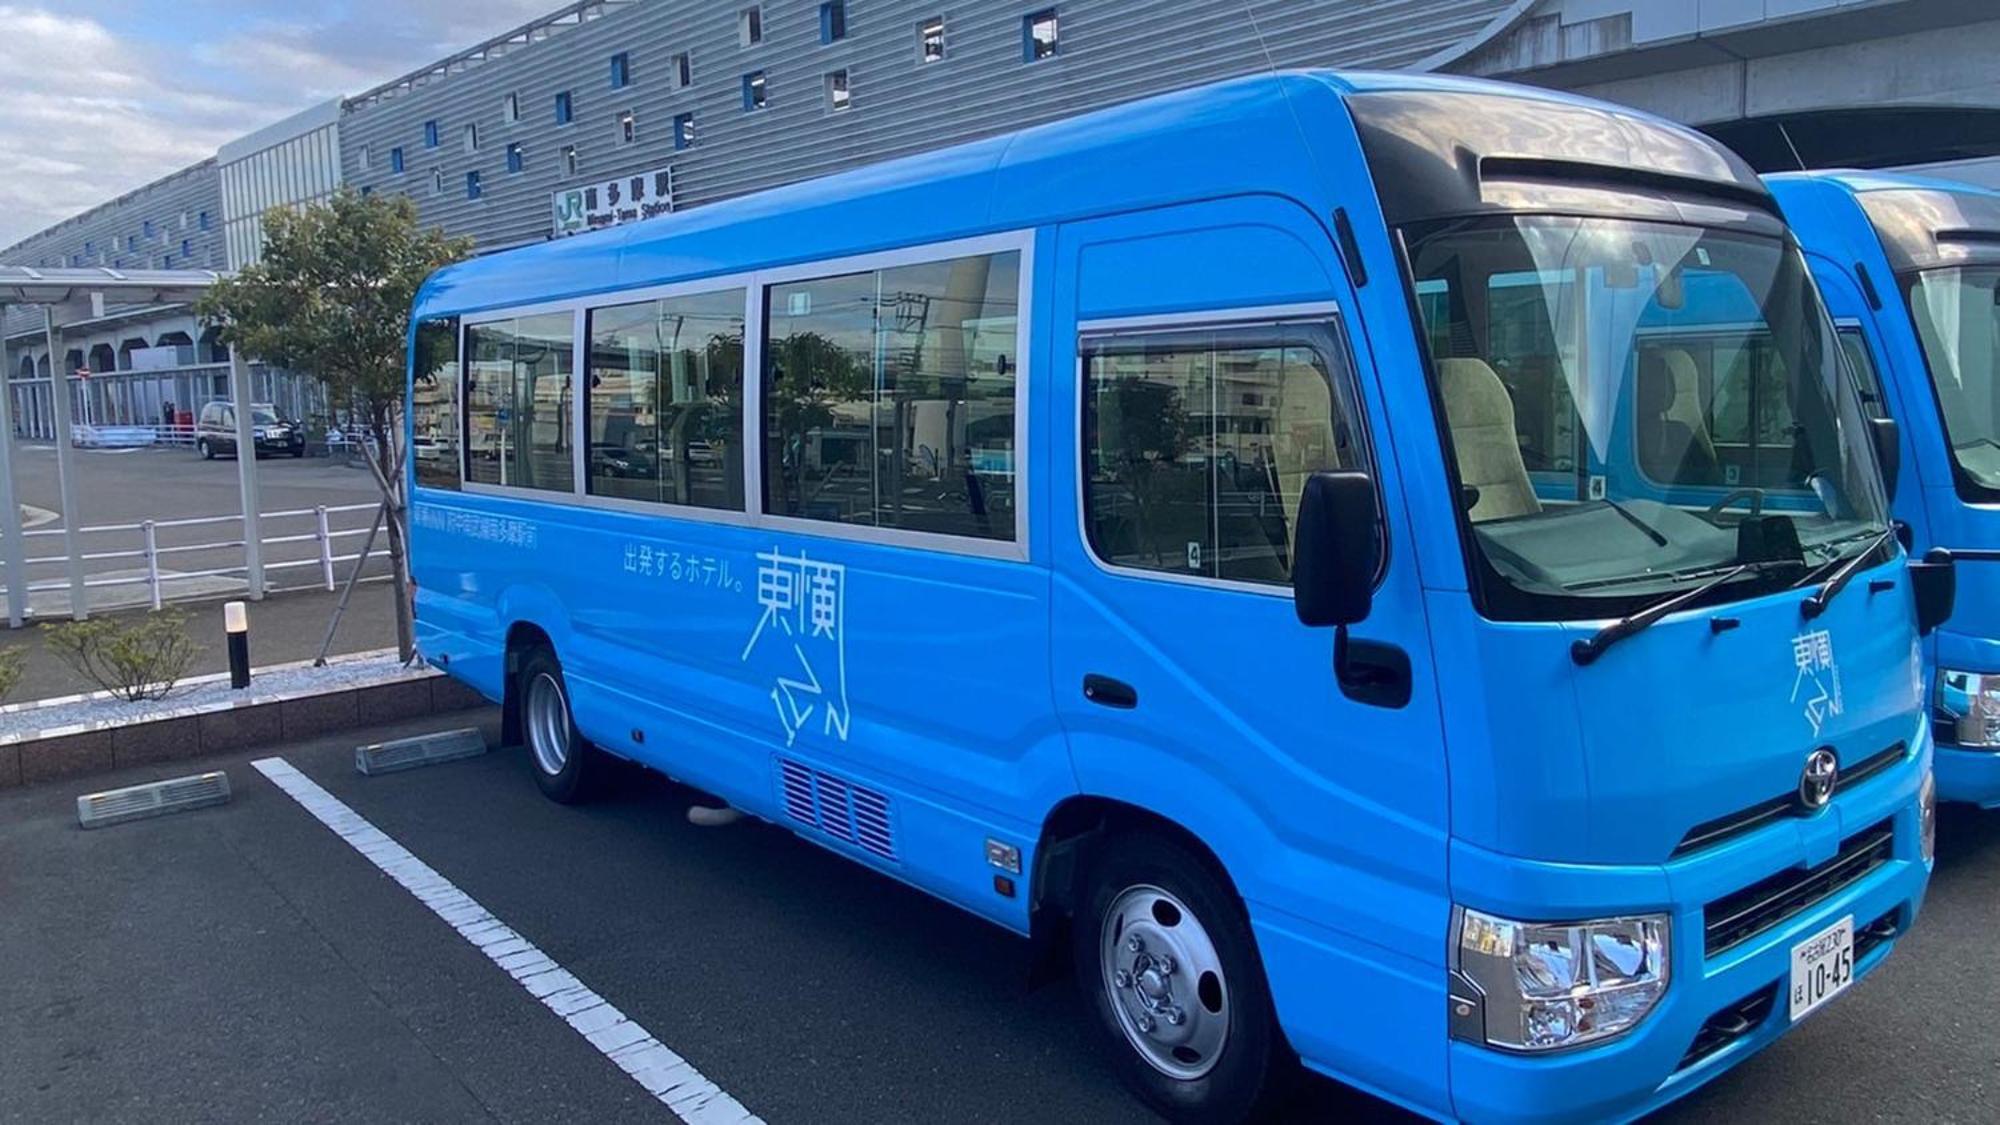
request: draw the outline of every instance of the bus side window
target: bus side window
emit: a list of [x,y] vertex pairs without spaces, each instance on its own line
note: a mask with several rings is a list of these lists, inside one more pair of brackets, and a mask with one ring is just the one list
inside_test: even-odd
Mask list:
[[568,423],[573,407],[574,318],[564,312],[476,324],[466,327],[467,380],[466,433],[470,455],[467,479],[480,483],[561,492],[573,492],[574,473]]
[[1295,519],[1305,480],[1315,471],[1366,467],[1368,460],[1352,387],[1337,333],[1327,324],[1293,324],[1124,334],[1085,339],[1085,509],[1090,544],[1100,558],[1114,565],[1242,582],[1282,584],[1290,581]]
[[743,395],[744,290],[734,289],[593,309],[588,315],[589,367],[586,386],[588,458],[587,490],[592,495],[733,511],[744,510],[741,404]]
[[765,507],[770,514],[870,527],[1003,541],[1017,540],[1016,461],[1020,253],[1006,251],[777,284],[767,288],[762,411]]
[[459,322],[457,317],[426,320],[418,326],[413,366],[411,455],[417,484],[422,487],[452,490],[461,488],[459,395],[460,389]]

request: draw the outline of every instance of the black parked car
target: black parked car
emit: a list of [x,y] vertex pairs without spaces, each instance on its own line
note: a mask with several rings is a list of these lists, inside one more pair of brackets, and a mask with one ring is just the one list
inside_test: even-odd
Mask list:
[[[303,426],[280,417],[270,404],[252,404],[252,425],[256,455],[289,455],[296,458],[305,456],[305,439]],[[204,459],[213,459],[219,455],[235,455],[237,451],[237,420],[233,403],[217,401],[204,405],[196,427],[196,448]]]

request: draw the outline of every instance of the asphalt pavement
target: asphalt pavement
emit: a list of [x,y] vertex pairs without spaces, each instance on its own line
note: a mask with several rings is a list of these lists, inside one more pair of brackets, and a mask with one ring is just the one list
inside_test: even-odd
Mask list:
[[[0,793],[0,1120],[673,1121],[671,1113],[429,909],[247,764],[275,752],[541,949],[759,1116],[770,1122],[1144,1122],[1087,1037],[1082,1004],[1067,983],[1028,989],[1022,945],[985,924],[760,822],[699,829],[683,820],[691,792],[637,770],[602,803],[566,809],[539,796],[519,750],[373,779],[352,771],[355,742],[438,727],[431,721],[222,759],[237,793],[230,806],[88,832],[74,826],[75,784]],[[1662,1117],[1663,1122],[2000,1121],[2000,1005],[1985,974],[2000,895],[2000,817],[1945,810],[1938,874],[1918,926],[1884,967],[1773,1047]],[[1326,1081],[1312,1080],[1287,1110],[1287,1120],[1394,1121],[1401,1114]],[[158,775],[142,772],[91,780],[94,789]]]

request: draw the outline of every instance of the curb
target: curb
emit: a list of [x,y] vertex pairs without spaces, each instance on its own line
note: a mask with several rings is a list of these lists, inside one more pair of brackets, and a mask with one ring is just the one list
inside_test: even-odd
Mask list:
[[384,682],[236,704],[193,713],[169,714],[130,723],[22,739],[0,746],[0,791],[46,782],[79,778],[137,766],[188,760],[432,715],[451,713],[491,705],[482,695],[433,668]]

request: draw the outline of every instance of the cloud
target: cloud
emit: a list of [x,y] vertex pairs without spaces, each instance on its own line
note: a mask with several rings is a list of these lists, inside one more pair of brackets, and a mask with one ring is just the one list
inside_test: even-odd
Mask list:
[[[170,5],[151,0],[84,0],[65,4],[63,11],[0,2],[0,72],[8,75],[7,110],[0,117],[0,247],[214,154],[219,145],[312,105],[361,91],[520,24],[555,6],[558,0],[360,0],[308,5],[291,0],[186,0]],[[188,28],[205,28],[205,37],[189,42]]]

